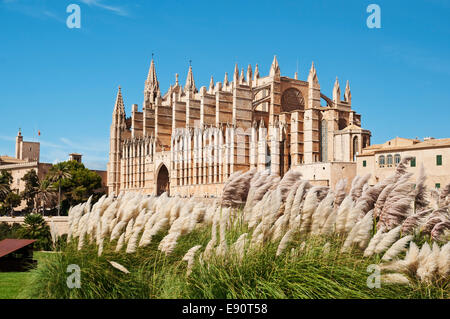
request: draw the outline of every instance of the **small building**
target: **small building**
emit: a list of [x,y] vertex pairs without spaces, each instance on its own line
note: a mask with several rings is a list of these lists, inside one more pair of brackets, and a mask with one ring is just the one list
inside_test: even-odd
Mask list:
[[450,138],[438,139],[429,137],[422,140],[396,137],[382,144],[374,144],[363,149],[361,154],[357,155],[357,175],[361,176],[370,173],[371,175],[369,182],[372,185],[384,179],[393,173],[397,165],[403,157],[408,156],[414,157],[409,164],[408,171],[414,174],[412,178],[416,179],[422,163],[424,167],[426,176],[426,186],[429,188],[441,188],[450,183]]
[[26,271],[36,266],[38,261],[33,260],[33,243],[37,240],[23,239],[5,239],[0,242],[0,272],[19,271]]
[[75,161],[79,163],[82,163],[82,154],[76,153],[73,153],[69,154],[69,161]]
[[[31,170],[35,171],[39,179],[43,179],[53,165],[49,163],[40,163],[40,142],[32,142],[24,141],[20,128],[17,137],[16,135],[15,153],[15,157],[4,155],[0,156],[0,171],[5,170],[11,173],[13,180],[11,187],[14,190],[18,193],[22,192],[25,188],[25,182],[21,179],[25,174]],[[26,204],[23,200],[21,204],[18,208],[20,210],[26,207]]]

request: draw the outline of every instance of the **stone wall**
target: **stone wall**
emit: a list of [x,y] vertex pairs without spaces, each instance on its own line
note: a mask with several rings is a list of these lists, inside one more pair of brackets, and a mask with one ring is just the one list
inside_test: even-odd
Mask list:
[[[68,217],[66,216],[55,216],[51,217],[44,217],[45,220],[50,227],[51,220],[54,224],[56,228],[58,235],[67,234],[68,232]],[[24,221],[24,217],[0,217],[0,223],[5,222],[9,224],[17,223],[22,224]]]

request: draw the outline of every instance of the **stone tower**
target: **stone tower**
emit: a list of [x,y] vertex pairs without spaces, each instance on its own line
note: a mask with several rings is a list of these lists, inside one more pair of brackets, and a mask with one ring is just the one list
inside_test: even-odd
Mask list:
[[118,194],[120,187],[120,176],[121,172],[120,167],[120,163],[122,155],[122,144],[125,137],[126,123],[126,117],[123,99],[121,91],[121,87],[119,86],[118,90],[115,104],[112,117],[112,122],[110,130],[110,147],[108,167],[108,189],[109,193],[114,192]]
[[23,137],[21,133],[21,129],[19,129],[18,134],[16,137],[15,155],[15,156],[17,159],[21,159],[21,145],[23,142]]

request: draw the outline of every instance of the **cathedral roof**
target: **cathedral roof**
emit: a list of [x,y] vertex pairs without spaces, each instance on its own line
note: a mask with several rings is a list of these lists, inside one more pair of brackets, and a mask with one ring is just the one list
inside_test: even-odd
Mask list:
[[355,130],[362,130],[362,128],[354,124],[351,124],[349,125],[343,129],[344,131]]

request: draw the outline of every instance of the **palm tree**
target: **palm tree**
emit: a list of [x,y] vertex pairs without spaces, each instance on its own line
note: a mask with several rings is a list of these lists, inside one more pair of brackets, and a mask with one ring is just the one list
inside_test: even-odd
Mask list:
[[37,204],[39,201],[42,205],[43,210],[45,213],[45,204],[51,202],[55,197],[55,189],[49,180],[43,180],[38,182],[38,186],[35,189],[35,194],[36,198],[35,203],[35,209],[37,209]]
[[9,184],[5,183],[0,183],[0,195],[7,195],[10,191]]
[[63,165],[60,164],[54,165],[51,170],[50,173],[50,180],[54,183],[58,183],[58,216],[60,215],[61,203],[61,184],[62,180],[72,177],[67,167]]

